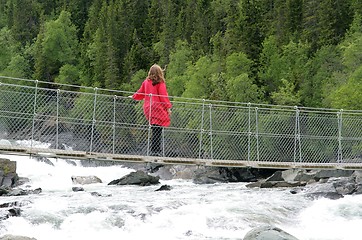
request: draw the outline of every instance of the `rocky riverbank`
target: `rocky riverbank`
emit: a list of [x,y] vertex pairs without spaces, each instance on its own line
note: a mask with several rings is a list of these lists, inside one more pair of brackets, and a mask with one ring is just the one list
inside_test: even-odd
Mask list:
[[[133,164],[129,163],[124,166],[135,170],[129,174],[125,175],[106,184],[111,185],[136,185],[143,186],[156,185],[161,184],[159,180],[182,179],[192,180],[195,184],[206,184],[240,182],[245,182],[248,188],[285,188],[289,190],[290,194],[297,194],[301,197],[310,198],[314,199],[323,197],[333,199],[343,198],[346,195],[362,194],[362,171],[332,170],[314,170],[292,169],[287,170],[277,169],[230,168],[195,166],[148,164]],[[16,163],[6,159],[2,159],[0,169],[2,173],[1,183],[8,183],[0,187],[0,194],[2,197],[11,196],[15,196],[41,193],[41,188],[32,190],[24,184],[26,180],[16,174]],[[252,230],[244,236],[244,240],[255,239],[271,239],[276,240],[280,239],[291,240],[297,239],[275,226],[261,226]],[[0,205],[0,221],[10,217],[21,216],[21,209],[25,204],[32,204],[25,199],[20,202],[12,202],[10,201]],[[89,176],[73,176],[68,180],[73,182],[73,192],[84,191],[82,185],[97,183],[102,183],[101,179],[93,174]],[[114,165],[110,162],[101,163],[94,161],[67,161],[67,164],[89,166],[107,166]],[[38,159],[39,162],[55,167],[50,160],[43,157]],[[160,186],[156,191],[173,191],[172,187],[165,185]],[[101,196],[103,195],[92,191],[91,194],[95,196]],[[20,239],[15,237],[5,239]]]

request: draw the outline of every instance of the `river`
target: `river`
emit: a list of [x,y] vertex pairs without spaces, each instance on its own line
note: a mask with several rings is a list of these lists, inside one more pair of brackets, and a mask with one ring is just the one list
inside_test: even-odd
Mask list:
[[[17,161],[17,172],[19,176],[30,178],[30,182],[20,187],[30,189],[41,188],[43,193],[17,197],[0,197],[0,204],[16,201],[24,203],[20,217],[11,217],[0,222],[0,236],[9,234],[33,237],[39,240],[105,239],[109,240],[128,239],[153,239],[162,240],[185,239],[210,240],[243,239],[246,233],[253,228],[267,224],[274,225],[302,240],[350,240],[361,239],[362,213],[362,195],[349,196],[336,200],[322,199],[314,200],[306,198],[301,194],[291,194],[289,189],[247,189],[244,183],[198,185],[186,180],[161,180],[161,184],[166,184],[172,187],[171,191],[154,191],[161,186],[107,186],[110,181],[125,175],[135,170],[119,166],[97,167],[82,167],[79,163],[75,166],[60,159],[51,159],[55,167],[24,156],[1,156]],[[83,185],[84,192],[72,192],[72,175],[81,176],[96,175],[103,183]],[[98,196],[90,194],[97,191]]]

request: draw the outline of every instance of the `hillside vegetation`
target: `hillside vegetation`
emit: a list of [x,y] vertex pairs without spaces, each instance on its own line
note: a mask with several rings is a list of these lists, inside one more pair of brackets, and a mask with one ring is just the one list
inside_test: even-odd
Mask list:
[[350,109],[362,109],[362,2],[356,0],[169,0],[4,0],[0,4],[0,75],[34,79],[45,81],[132,91],[136,90],[145,77],[150,66],[155,62],[166,67],[166,79],[170,95],[186,97],[233,101]]

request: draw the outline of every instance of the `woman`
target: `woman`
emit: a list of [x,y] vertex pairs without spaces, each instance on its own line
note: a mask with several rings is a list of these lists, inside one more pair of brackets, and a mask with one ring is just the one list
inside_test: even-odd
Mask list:
[[172,104],[171,104],[169,99],[164,77],[163,71],[159,65],[153,64],[150,69],[147,78],[143,82],[141,86],[137,92],[131,97],[136,100],[144,100],[143,108],[144,114],[146,118],[151,126],[152,131],[151,148],[151,155],[161,156],[161,139],[162,131],[163,127],[168,127],[170,124],[170,117]]

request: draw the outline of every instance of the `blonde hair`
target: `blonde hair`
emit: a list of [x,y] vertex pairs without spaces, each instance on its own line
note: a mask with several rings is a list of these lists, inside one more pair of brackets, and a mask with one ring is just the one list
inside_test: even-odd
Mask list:
[[157,84],[165,81],[164,76],[163,70],[159,65],[155,64],[153,65],[152,65],[148,73],[148,78],[152,80],[152,85],[156,85]]

